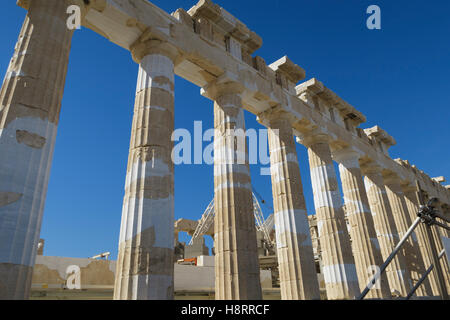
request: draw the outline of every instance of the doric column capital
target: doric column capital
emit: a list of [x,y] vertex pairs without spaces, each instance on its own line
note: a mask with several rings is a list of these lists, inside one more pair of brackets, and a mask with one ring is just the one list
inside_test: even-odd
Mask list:
[[387,172],[383,173],[383,178],[385,185],[401,185],[401,180],[397,174],[393,172]]
[[323,143],[325,144],[329,144],[331,137],[325,133],[319,132],[318,133],[314,132],[302,135],[297,137],[297,142],[303,145],[308,148],[309,148],[314,145]]
[[139,64],[144,57],[151,54],[158,54],[163,55],[169,58],[176,64],[177,59],[180,57],[180,54],[176,48],[164,39],[168,36],[160,32],[149,28],[149,29],[142,34],[137,41],[130,46],[130,50],[132,57],[135,62]]
[[402,184],[402,189],[405,194],[410,193],[416,193],[420,191],[418,190],[416,185],[414,184]]
[[350,161],[354,161],[358,162],[360,157],[361,157],[360,153],[355,150],[351,148],[344,148],[342,149],[335,150],[332,152],[333,160],[334,160],[339,163],[342,163]]
[[364,175],[368,176],[373,175],[378,175],[382,173],[382,167],[372,162],[371,163],[367,163],[363,165],[361,165],[361,170],[363,174]]
[[289,113],[282,109],[283,108],[279,105],[277,106],[269,109],[259,114],[258,113],[257,120],[258,122],[269,127],[273,127],[274,128],[279,127],[279,124],[277,126],[277,123],[283,123],[285,125],[288,121],[291,126],[293,121],[292,117]]
[[205,97],[215,101],[220,97],[224,95],[230,94],[241,95],[244,90],[243,85],[239,83],[234,75],[228,72],[226,72],[215,80],[207,85],[201,89],[201,94]]

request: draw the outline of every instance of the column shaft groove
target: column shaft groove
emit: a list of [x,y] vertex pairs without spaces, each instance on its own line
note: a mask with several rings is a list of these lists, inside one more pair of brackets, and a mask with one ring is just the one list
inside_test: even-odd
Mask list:
[[[388,197],[397,230],[400,238],[404,236],[412,224],[411,218],[407,209],[404,197],[399,180],[394,177],[389,177],[384,179],[386,187],[387,197]],[[425,271],[424,261],[420,252],[417,237],[414,231],[403,246],[400,253],[404,255],[407,269],[407,271],[412,282],[412,286],[417,282]],[[425,283],[416,290],[416,295],[421,296],[427,295],[426,291],[429,289],[429,284]]]
[[215,129],[214,150],[215,232],[215,296],[217,300],[257,300],[262,299],[262,295],[259,271],[259,263],[257,249],[255,221],[253,211],[252,191],[246,143],[237,132],[243,133],[245,129],[244,113],[242,107],[241,97],[233,92],[219,95],[215,100],[214,109]]
[[[386,260],[400,240],[384,185],[383,178],[380,170],[375,169],[366,172],[365,181],[365,185],[376,232],[380,247],[383,260]],[[388,279],[391,291],[396,290],[400,295],[404,297],[412,290],[410,274],[408,273],[404,254],[400,252],[395,257],[388,266],[385,272]]]
[[272,189],[273,193],[275,226],[278,262],[280,278],[281,295],[283,300],[320,299],[320,295],[312,245],[300,172],[291,125],[287,119],[281,118],[272,120],[269,130],[269,141],[271,168]]
[[[354,152],[342,150],[334,155],[339,164],[339,168],[343,191],[347,217],[350,225],[350,233],[352,241],[352,248],[357,271],[360,290],[364,289],[373,275],[382,263],[382,258],[379,243],[377,238],[373,220],[370,212],[368,200],[358,160],[358,155]],[[391,297],[386,275],[383,273],[378,281],[371,289],[366,297],[377,299],[388,299]]]
[[[417,238],[418,242],[419,250],[423,259],[425,270],[433,263],[433,260],[430,251],[431,249],[425,225],[422,223],[418,225],[415,231]],[[407,189],[403,189],[405,203],[411,220],[412,221],[416,220],[418,216],[420,202],[418,192],[415,190]],[[439,295],[437,284],[437,280],[433,271],[432,271],[425,281],[425,288],[427,291],[427,295]]]
[[66,16],[67,2],[59,0],[33,0],[30,5],[0,92],[0,299],[28,299],[30,291],[32,272],[36,256],[47,189],[63,94],[73,32],[66,28]]
[[114,295],[114,300],[173,300],[174,289],[173,278],[174,267],[173,263],[174,233],[174,168],[171,156],[173,144],[171,137],[174,127],[174,66],[172,58],[153,50],[151,54],[145,56],[140,62],[133,121],[123,207]]
[[360,292],[355,264],[352,254],[350,240],[347,228],[337,179],[328,142],[324,142],[317,141],[310,144],[308,150],[312,184],[314,196],[314,201],[316,212],[319,237],[320,242],[324,275],[327,294],[327,299],[353,299],[357,297]]

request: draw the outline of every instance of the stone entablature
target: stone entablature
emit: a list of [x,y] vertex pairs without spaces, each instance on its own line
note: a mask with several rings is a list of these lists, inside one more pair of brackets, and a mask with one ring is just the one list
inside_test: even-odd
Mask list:
[[[187,11],[180,9],[170,15],[148,1],[142,0],[125,1],[115,0],[92,0],[83,25],[106,37],[114,43],[128,50],[144,32],[148,32],[154,37],[168,42],[176,47],[180,53],[180,57],[175,66],[175,73],[202,88],[225,73],[243,86],[242,101],[244,108],[257,115],[275,106],[280,106],[291,115],[293,126],[299,136],[308,131],[322,131],[330,136],[335,147],[351,147],[357,151],[362,158],[370,159],[386,170],[396,173],[403,182],[414,185],[417,179],[430,196],[445,196],[446,201],[450,203],[449,194],[445,187],[433,184],[428,177],[417,175],[390,158],[378,147],[374,147],[362,130],[356,127],[366,121],[366,117],[314,78],[297,86],[295,93],[289,91],[289,86],[283,87],[283,82],[261,57],[250,58],[245,55],[239,60],[229,52],[221,39],[230,36],[235,39],[247,54],[251,54],[263,44],[261,38],[225,10],[207,0],[203,0]],[[205,38],[203,25],[197,21],[206,21],[218,35],[214,41]],[[305,93],[321,96],[319,105],[325,106],[322,110],[310,107],[312,103]],[[330,108],[335,111],[333,120],[329,112]],[[196,23],[203,27],[195,28]]]

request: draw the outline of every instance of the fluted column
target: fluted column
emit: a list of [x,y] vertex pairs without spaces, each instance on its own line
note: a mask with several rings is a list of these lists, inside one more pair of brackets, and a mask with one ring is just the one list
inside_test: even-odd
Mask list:
[[281,296],[283,300],[303,300],[320,299],[320,293],[312,245],[300,172],[292,129],[291,125],[285,114],[276,114],[271,116],[268,136],[270,153],[272,188],[274,204],[274,211],[278,264],[280,279]]
[[[447,290],[447,292],[450,292],[450,270],[448,262],[448,260],[444,258],[440,259],[441,266],[443,277]],[[437,253],[441,252],[443,248],[441,237],[442,235],[442,231],[436,226],[432,226],[432,230],[433,238],[435,242]]]
[[[382,256],[384,261],[388,258],[400,240],[386,192],[380,167],[371,164],[364,167],[365,180],[364,180],[367,194],[377,236],[380,246]],[[398,253],[390,263],[385,271],[390,285],[391,293],[395,290],[399,292],[402,296],[406,296],[412,288],[412,282],[409,273],[408,273],[404,254]]]
[[[333,157],[339,164],[339,170],[342,183],[346,212],[350,226],[350,233],[352,241],[352,248],[355,261],[360,289],[364,289],[373,275],[383,262],[379,244],[374,226],[373,219],[370,212],[368,200],[359,164],[359,154],[349,149],[342,149],[334,152]],[[369,298],[378,298],[388,299],[391,297],[388,282],[384,272],[380,277],[376,285],[373,286],[366,297]]]
[[28,299],[31,283],[32,269],[35,262],[52,159],[71,45],[72,33],[66,26],[66,11],[68,2],[60,0],[33,0],[29,5],[26,17],[0,92],[0,299]]
[[174,127],[174,61],[177,51],[162,41],[151,40],[144,43],[137,43],[132,48],[133,58],[139,65],[139,70],[127,172],[122,217],[114,294],[114,299],[127,300],[159,300],[172,299],[174,290],[173,282],[174,218],[174,168],[171,156],[173,143],[171,137]]
[[[394,175],[384,175],[384,181],[389,201],[394,219],[400,238],[404,236],[412,224],[411,218],[407,209],[399,178]],[[419,250],[418,240],[415,232],[413,232],[401,249],[401,253],[405,256],[407,268],[410,278],[414,285],[425,271],[424,262]],[[419,296],[425,296],[429,287],[429,283],[424,283],[417,289],[416,294]]]
[[227,82],[221,83],[220,79],[204,88],[202,94],[214,100],[214,126],[215,130],[214,145],[214,186],[215,216],[214,223],[215,233],[214,237],[215,255],[215,296],[217,300],[257,300],[262,299],[255,221],[253,211],[252,188],[248,160],[247,147],[244,134],[245,128],[244,112],[239,88],[237,84]]
[[[431,255],[431,250],[427,233],[426,226],[422,223],[420,223],[415,231],[418,241],[419,249],[423,259],[425,268],[426,270],[433,263],[433,259]],[[419,192],[415,186],[406,186],[402,185],[402,189],[404,196],[405,203],[408,210],[411,221],[417,220],[419,210],[420,202]],[[427,295],[439,295],[439,291],[436,277],[433,270],[425,281],[426,286],[430,286],[428,289]]]
[[331,300],[338,299],[354,299],[360,294],[356,269],[354,259],[352,254],[351,245],[346,223],[336,174],[327,137],[323,135],[318,135],[314,136],[310,136],[302,140],[302,144],[308,147],[308,152],[311,176],[311,180],[313,189],[319,237],[321,246],[324,279],[327,293],[327,298]]
[[[431,227],[434,239],[436,246],[437,254],[443,250],[442,236],[447,236],[447,231],[442,228],[435,225]],[[447,292],[450,292],[450,267],[448,261],[444,256],[440,261],[444,280],[447,288]],[[436,204],[436,210],[443,214],[440,204]],[[443,221],[439,219],[437,219],[438,221],[442,223]]]
[[[445,204],[444,206],[441,205],[442,212],[446,217],[450,218],[450,211],[449,204]],[[450,230],[443,230],[444,233],[446,237],[450,238]]]

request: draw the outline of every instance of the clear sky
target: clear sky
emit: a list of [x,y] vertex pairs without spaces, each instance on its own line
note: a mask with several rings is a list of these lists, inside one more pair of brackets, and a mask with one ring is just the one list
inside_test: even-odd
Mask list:
[[[284,1],[262,0],[230,1],[216,0],[220,4],[263,38],[264,44],[256,53],[266,59],[268,65],[286,54],[307,71],[307,79],[315,77],[367,116],[368,121],[360,127],[365,128],[379,125],[395,138],[398,145],[390,149],[391,157],[407,159],[433,177],[443,175],[450,178],[450,116],[450,40],[450,1],[383,0],[308,0]],[[116,257],[137,74],[138,67],[132,60],[129,52],[116,46],[88,29],[75,32],[72,49],[41,235],[46,240],[45,255],[86,257],[107,251]],[[213,197],[213,167],[205,165],[183,165],[175,168],[175,218],[198,219]],[[175,126],[193,131],[193,122],[202,120],[204,129],[213,127],[213,103],[201,96],[199,88],[180,78],[176,78]],[[15,1],[2,1],[0,15],[0,71],[5,74],[26,12],[15,5]],[[306,148],[298,145],[298,154],[309,215],[314,212]],[[272,200],[270,177],[259,175],[259,165],[251,167],[253,186],[271,206]],[[370,30],[366,29],[367,7],[373,4],[380,5],[382,13],[382,30]],[[155,4],[170,13],[181,7],[188,10],[196,0],[153,0]],[[253,115],[246,113],[246,128],[260,128]],[[267,205],[262,207],[266,216],[271,212]]]

